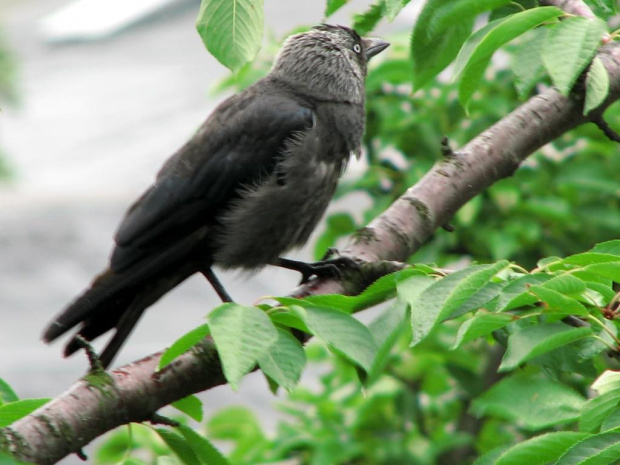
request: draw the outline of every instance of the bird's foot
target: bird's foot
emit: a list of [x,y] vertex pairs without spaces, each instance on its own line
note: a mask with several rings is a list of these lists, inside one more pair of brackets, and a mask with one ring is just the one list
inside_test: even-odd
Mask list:
[[320,277],[339,278],[343,276],[343,270],[347,268],[352,269],[358,269],[359,265],[356,261],[348,257],[341,256],[331,259],[327,259],[312,263],[298,261],[282,258],[278,259],[275,265],[281,267],[297,271],[303,275],[299,285],[307,283],[312,276]]

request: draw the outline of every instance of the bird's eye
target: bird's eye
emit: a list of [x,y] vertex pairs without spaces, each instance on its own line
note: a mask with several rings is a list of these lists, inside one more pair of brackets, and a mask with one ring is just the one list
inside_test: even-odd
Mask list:
[[359,44],[354,44],[353,49],[354,52],[358,54],[361,52],[361,48]]

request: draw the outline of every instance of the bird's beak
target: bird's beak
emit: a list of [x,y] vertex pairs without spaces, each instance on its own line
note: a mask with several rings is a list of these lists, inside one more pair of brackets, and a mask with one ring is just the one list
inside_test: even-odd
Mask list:
[[367,38],[363,39],[365,46],[365,55],[367,60],[378,54],[387,48],[390,44],[390,43],[377,38]]

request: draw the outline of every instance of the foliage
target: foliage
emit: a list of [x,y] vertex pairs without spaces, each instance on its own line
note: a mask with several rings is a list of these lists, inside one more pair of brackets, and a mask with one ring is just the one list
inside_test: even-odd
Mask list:
[[[591,125],[570,131],[536,154],[511,178],[499,182],[463,207],[454,219],[455,233],[442,232],[410,259],[413,266],[378,280],[358,297],[316,296],[301,300],[281,297],[273,303],[248,306],[227,303],[213,310],[205,324],[177,340],[161,359],[164,367],[209,333],[214,339],[227,379],[233,388],[246,373],[260,367],[273,389],[285,388],[289,396],[278,407],[286,415],[273,435],[266,434],[250,410],[237,407],[225,409],[206,421],[204,435],[184,426],[175,431],[136,425],[114,432],[98,453],[99,463],[272,463],[292,459],[302,464],[476,463],[480,464],[615,463],[620,453],[619,289],[620,283],[619,197],[620,169],[616,147]],[[462,145],[518,106],[518,101],[549,85],[584,102],[584,114],[595,110],[607,97],[609,82],[602,63],[592,60],[606,33],[607,21],[616,14],[613,0],[588,1],[599,18],[572,17],[553,7],[538,7],[534,0],[427,0],[410,36],[394,35],[388,59],[374,63],[367,80],[366,171],[340,185],[338,196],[363,193],[371,202],[361,216],[341,211],[333,215],[317,245],[317,255],[381,212],[431,167],[438,157],[440,136],[448,134],[455,145]],[[246,86],[264,72],[270,60],[260,57],[257,67],[242,64],[253,56],[262,33],[262,2],[203,0],[199,28],[207,45],[219,41],[242,22],[253,29],[227,48],[210,48],[216,57],[239,72],[222,86]],[[353,21],[361,31],[369,31],[384,18],[393,19],[408,0],[379,0]],[[306,363],[324,365],[330,363],[316,390],[297,384]],[[197,421],[202,421],[201,401],[192,396],[174,405]],[[373,321],[363,325],[352,313],[386,302]],[[222,9],[222,30],[209,30],[210,8]],[[620,111],[617,104],[604,113],[611,126],[620,126]],[[233,444],[225,459],[206,438]],[[328,0],[326,17],[339,9],[346,0]],[[451,64],[456,82],[446,83],[444,70]],[[304,352],[300,334],[315,338]],[[457,272],[436,268],[456,263]],[[0,384],[0,394],[12,395]]]

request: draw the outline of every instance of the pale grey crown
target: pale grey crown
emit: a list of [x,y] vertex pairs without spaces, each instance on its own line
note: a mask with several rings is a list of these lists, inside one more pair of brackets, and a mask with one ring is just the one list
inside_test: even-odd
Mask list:
[[285,42],[275,62],[270,74],[286,82],[290,82],[295,88],[300,88],[307,94],[320,99],[364,104],[364,81],[367,69],[367,60],[365,54],[365,41],[353,30],[342,26],[320,25],[306,32],[291,36]]

